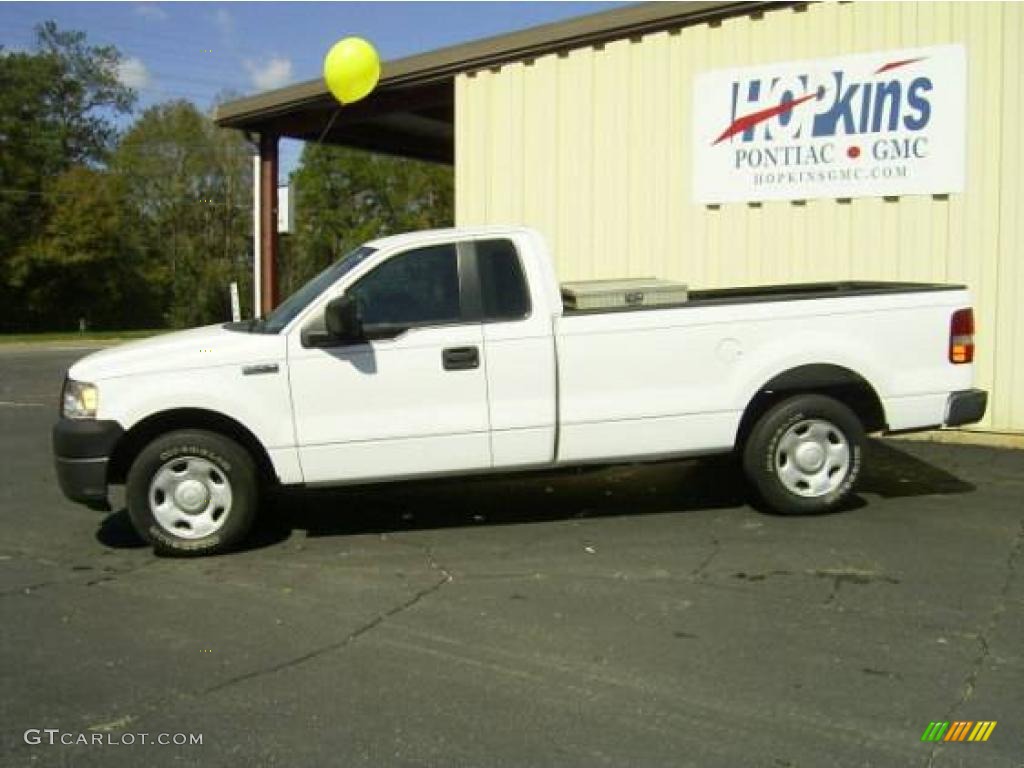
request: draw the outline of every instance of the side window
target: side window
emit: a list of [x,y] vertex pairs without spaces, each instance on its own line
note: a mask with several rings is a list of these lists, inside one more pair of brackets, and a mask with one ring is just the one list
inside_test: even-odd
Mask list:
[[510,240],[492,240],[476,242],[484,319],[492,321],[499,320],[517,320],[525,318],[530,313],[530,298],[523,270],[514,245]]
[[461,317],[458,260],[455,246],[449,244],[416,249],[390,258],[352,286],[347,292],[361,299],[364,323],[412,326],[457,322]]

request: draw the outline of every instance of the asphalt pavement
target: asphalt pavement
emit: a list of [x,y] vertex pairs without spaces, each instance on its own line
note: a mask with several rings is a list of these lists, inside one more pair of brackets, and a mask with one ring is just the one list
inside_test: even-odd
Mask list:
[[[902,441],[872,441],[859,498],[844,512],[806,519],[765,515],[745,504],[742,480],[728,460],[678,462],[521,478],[475,479],[284,495],[275,502],[248,550],[196,561],[157,558],[133,535],[123,508],[105,517],[62,499],[51,465],[49,437],[63,371],[84,349],[0,349],[0,765],[502,766],[1024,766],[1024,557],[1024,452]],[[921,742],[932,721],[997,721],[987,743]],[[164,740],[201,737],[202,744],[152,744]]]

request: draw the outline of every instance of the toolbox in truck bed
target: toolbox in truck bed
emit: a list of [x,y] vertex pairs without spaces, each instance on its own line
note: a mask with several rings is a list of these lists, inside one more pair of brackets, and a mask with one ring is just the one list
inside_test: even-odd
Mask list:
[[591,310],[617,308],[675,305],[687,302],[688,288],[686,284],[652,278],[634,278],[630,279],[600,280],[567,282],[561,285],[561,292],[564,308],[571,310]]

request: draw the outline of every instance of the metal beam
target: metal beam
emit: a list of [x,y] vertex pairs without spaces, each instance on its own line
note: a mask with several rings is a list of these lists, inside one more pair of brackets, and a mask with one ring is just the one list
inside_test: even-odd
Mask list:
[[260,169],[260,237],[261,267],[261,315],[266,316],[279,304],[278,269],[278,240],[277,223],[278,201],[278,135],[271,133],[261,133],[259,141]]
[[[344,130],[333,131],[330,143],[378,153],[411,158],[448,165],[452,165],[454,161],[453,137],[439,138],[435,136],[397,131],[387,126],[364,125],[348,127]],[[309,141],[316,141],[315,137],[305,137]]]
[[258,151],[253,156],[253,174],[252,178],[253,200],[253,216],[252,220],[253,232],[253,317],[258,318],[262,316],[262,304],[261,293],[262,273],[261,262],[262,258],[261,239],[262,219],[260,214],[262,186],[260,181],[261,175],[261,160]]
[[[353,104],[341,106],[332,98],[306,108],[269,118],[257,127],[260,132],[267,131],[291,138],[322,137],[331,144],[334,131],[348,125],[373,123],[376,118],[398,112],[413,112],[425,109],[435,109],[447,117],[447,121],[454,124],[454,86],[450,83],[391,91],[383,89],[374,92],[363,101]],[[333,130],[324,135],[325,128],[330,125]]]

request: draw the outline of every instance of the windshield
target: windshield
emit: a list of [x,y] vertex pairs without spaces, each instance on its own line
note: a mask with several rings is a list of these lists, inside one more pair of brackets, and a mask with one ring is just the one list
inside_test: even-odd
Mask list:
[[373,248],[363,246],[354,250],[327,268],[296,291],[263,319],[253,323],[252,330],[264,333],[278,333],[286,326],[312,302],[339,279],[360,264],[374,252]]

